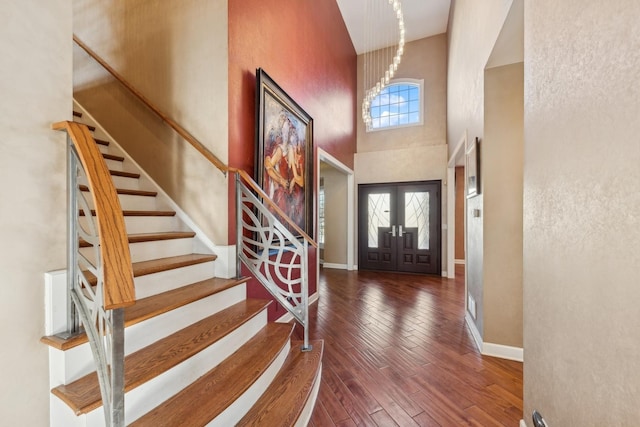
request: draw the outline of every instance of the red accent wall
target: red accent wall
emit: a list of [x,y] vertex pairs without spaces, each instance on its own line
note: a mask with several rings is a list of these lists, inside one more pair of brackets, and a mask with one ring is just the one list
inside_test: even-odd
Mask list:
[[[314,148],[320,147],[353,169],[356,146],[356,123],[357,57],[335,0],[228,0],[229,44],[229,165],[243,169],[253,174],[255,151],[255,69],[262,68],[314,119]],[[310,250],[310,295],[316,291],[316,252]],[[253,279],[248,286],[249,297],[268,297],[268,293]],[[269,310],[269,319],[273,320],[284,314],[284,309],[273,304]],[[235,219],[230,214],[229,243],[235,243]],[[230,211],[235,211],[233,185],[230,181]]]

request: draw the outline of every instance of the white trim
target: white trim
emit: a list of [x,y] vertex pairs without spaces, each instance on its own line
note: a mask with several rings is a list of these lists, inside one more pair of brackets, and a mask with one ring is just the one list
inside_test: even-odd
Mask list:
[[[288,323],[294,320],[294,318],[292,314],[288,312],[286,312],[286,313],[276,320],[275,321],[275,322],[280,323]],[[309,297],[309,305],[311,305],[319,300],[319,293],[317,290],[314,294]]]
[[484,342],[482,341],[482,337],[475,324],[469,312],[465,310],[465,322],[469,328],[477,348],[482,355],[494,357],[521,362],[523,362],[523,349],[521,348],[502,345]]
[[476,326],[469,312],[465,310],[465,319],[466,323],[469,328],[475,343],[478,350],[482,353],[483,345],[482,339],[481,335]]
[[455,273],[454,263],[455,255],[455,212],[456,208],[455,179],[455,169],[458,158],[462,155],[464,155],[467,137],[466,128],[463,134],[453,151],[451,156],[448,161],[447,178],[447,264],[447,269],[449,273],[449,278],[455,278]]
[[[321,148],[318,148],[317,162],[316,166],[317,174],[317,178],[316,188],[319,188],[320,170],[320,162],[326,162],[346,175],[347,179],[347,211],[346,215],[347,227],[347,270],[352,270],[356,269],[354,264],[355,246],[355,184],[354,171],[345,165],[333,156]],[[318,220],[318,213],[316,210],[316,224]]]
[[67,331],[67,270],[55,270],[57,271],[45,272],[45,335],[50,336]]
[[348,270],[348,268],[347,264],[343,264],[331,263],[324,262],[323,264],[323,268],[335,269]]
[[465,265],[466,263],[467,262],[463,259],[455,259],[454,262],[454,264],[459,265]]
[[441,276],[447,278],[452,278],[454,277],[449,277],[447,271],[442,271]]
[[523,362],[523,348],[508,346],[503,345],[484,342],[482,349],[482,354],[488,356],[496,357],[520,362]]
[[519,427],[527,427],[527,425],[525,421],[523,420],[525,419],[521,419],[519,425]]

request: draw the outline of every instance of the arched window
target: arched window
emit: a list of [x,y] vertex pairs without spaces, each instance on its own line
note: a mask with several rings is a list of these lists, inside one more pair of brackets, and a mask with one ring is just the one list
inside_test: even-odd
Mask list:
[[395,80],[385,87],[377,97],[372,100],[370,108],[372,122],[370,130],[379,130],[391,128],[420,125],[423,124],[423,80],[404,79],[402,80]]

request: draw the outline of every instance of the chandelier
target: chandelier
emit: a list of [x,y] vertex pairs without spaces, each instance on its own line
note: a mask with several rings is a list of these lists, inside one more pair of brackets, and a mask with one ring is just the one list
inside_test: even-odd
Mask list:
[[[365,23],[365,40],[366,46],[363,64],[363,77],[364,95],[362,105],[362,116],[367,130],[371,129],[372,122],[371,109],[371,103],[381,92],[393,77],[400,63],[404,51],[405,37],[405,28],[401,0],[366,0]],[[389,20],[394,20],[393,30],[380,30],[384,28],[390,28],[387,24]]]

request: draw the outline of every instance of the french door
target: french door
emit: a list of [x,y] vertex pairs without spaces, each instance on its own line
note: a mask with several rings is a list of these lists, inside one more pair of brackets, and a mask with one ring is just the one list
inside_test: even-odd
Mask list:
[[359,184],[359,229],[358,234],[359,256],[359,269],[394,271],[433,274],[441,275],[441,216],[440,181],[385,184]]

